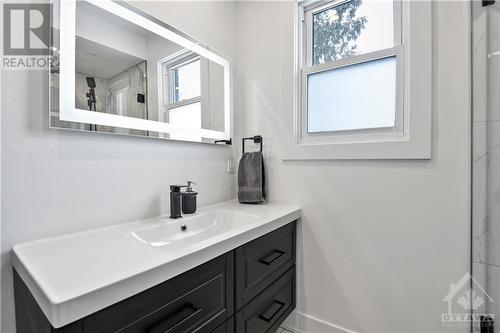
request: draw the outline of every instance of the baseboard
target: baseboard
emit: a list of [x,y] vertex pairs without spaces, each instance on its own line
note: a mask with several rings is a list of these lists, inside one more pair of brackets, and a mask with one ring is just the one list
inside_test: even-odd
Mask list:
[[293,311],[290,315],[281,326],[285,329],[297,333],[357,333],[357,332],[335,324],[328,322],[307,314],[303,313],[299,311]]

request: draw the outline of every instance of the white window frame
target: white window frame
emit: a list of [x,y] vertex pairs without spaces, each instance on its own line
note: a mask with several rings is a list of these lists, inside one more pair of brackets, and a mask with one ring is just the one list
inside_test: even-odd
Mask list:
[[[405,118],[403,104],[403,64],[401,46],[391,48],[382,50],[348,58],[320,65],[312,66],[303,69],[302,74],[301,101],[302,105],[301,110],[301,141],[305,143],[316,143],[329,142],[333,143],[342,142],[353,142],[357,140],[375,139],[384,140],[387,138],[398,138],[404,136],[404,120]],[[391,127],[385,127],[362,129],[326,131],[309,133],[308,128],[308,97],[307,84],[309,75],[325,72],[335,69],[338,69],[392,57],[396,57],[396,90],[395,95],[396,99],[395,104],[395,124]]]
[[[339,6],[348,2],[350,0],[337,0],[333,1],[316,1],[307,6],[303,6],[303,44],[305,49],[303,61],[305,65],[302,70],[301,105],[301,142],[307,143],[340,142],[349,142],[358,140],[395,138],[403,136],[404,127],[403,122],[405,118],[403,104],[403,61],[401,23],[402,19],[401,4],[399,0],[393,1],[394,5],[393,28],[393,41],[394,47],[361,54],[318,65],[313,65],[313,50],[312,35],[313,19],[314,15],[329,9]],[[396,57],[396,80],[395,123],[393,127],[345,130],[328,131],[309,133],[308,128],[308,91],[307,84],[309,75],[320,73],[378,60],[392,57]]]
[[[400,39],[401,43],[395,43],[394,47],[351,57],[320,65],[312,66],[312,45],[307,39],[312,33],[307,27],[307,16],[311,18],[314,13],[346,2],[345,1],[297,1],[295,16],[296,21],[295,32],[295,87],[293,132],[293,143],[285,154],[284,160],[333,159],[429,159],[431,155],[432,53],[431,3],[427,1],[395,1],[394,36],[396,42]],[[397,64],[396,73],[396,97],[396,125],[392,128],[381,128],[311,133],[307,133],[307,76],[319,72],[366,62],[395,55]],[[401,17],[395,17],[400,11]]]
[[[202,59],[199,55],[188,50],[183,50],[158,61],[158,76],[159,80],[158,85],[161,89],[159,92],[159,105],[158,109],[160,113],[159,118],[161,121],[168,122],[169,114],[169,110],[188,105],[196,103],[201,103],[201,91],[199,96],[179,101],[174,101],[173,90],[174,85],[173,81],[173,77],[170,72],[176,68],[177,68]],[[201,77],[200,79],[200,86],[201,84]]]
[[[350,2],[350,0],[309,0],[301,2],[301,21],[303,21],[304,32],[302,35],[306,50],[304,55],[305,59],[305,64],[307,67],[312,66],[312,39],[306,37],[312,36],[313,16],[316,14],[324,11]],[[393,23],[393,43],[396,47],[402,44],[402,15],[401,0],[393,1],[394,10]],[[383,1],[392,1],[390,0],[380,0]],[[351,59],[355,57],[347,57]],[[372,0],[364,0],[367,1],[374,1]],[[334,62],[340,61],[338,60]]]

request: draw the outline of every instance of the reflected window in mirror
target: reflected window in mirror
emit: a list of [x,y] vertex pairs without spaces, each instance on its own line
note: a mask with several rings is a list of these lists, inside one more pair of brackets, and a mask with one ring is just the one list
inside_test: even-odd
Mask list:
[[[166,122],[188,128],[202,129],[202,120],[201,111],[202,107],[201,88],[201,61],[200,56],[192,52],[184,51],[160,61],[160,68],[162,72],[160,76],[163,80],[162,84],[163,88],[161,97],[164,101],[161,110],[160,119]],[[179,133],[172,133],[169,138],[181,140],[201,141],[202,137]]]

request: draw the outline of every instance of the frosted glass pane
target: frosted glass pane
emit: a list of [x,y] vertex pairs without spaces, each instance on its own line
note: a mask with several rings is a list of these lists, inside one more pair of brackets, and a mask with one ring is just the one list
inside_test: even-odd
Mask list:
[[394,9],[394,5],[393,1],[381,0],[382,1],[372,0],[368,1],[358,0],[351,0],[317,13],[313,14],[313,65],[319,64],[369,52],[389,48],[394,46],[394,29],[393,25]]
[[308,133],[320,132],[391,127],[395,126],[396,104],[396,57],[391,57],[314,74],[308,75]]
[[[183,127],[190,128],[201,129],[201,104],[202,103],[198,102],[174,108],[169,110],[169,123],[171,124],[178,125]],[[191,135],[187,134],[177,133],[171,133],[169,138],[181,140],[196,141],[201,141],[201,137]]]

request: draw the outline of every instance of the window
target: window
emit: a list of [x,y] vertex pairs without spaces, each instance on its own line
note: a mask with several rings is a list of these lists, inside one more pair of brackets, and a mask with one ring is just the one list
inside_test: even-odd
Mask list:
[[201,87],[200,82],[200,59],[198,55],[194,57],[190,57],[179,64],[171,66],[167,66],[168,70],[170,73],[172,82],[170,94],[170,103],[177,103],[194,99],[199,100]]
[[308,133],[312,133],[377,128],[393,128],[396,124],[396,57],[389,57],[371,61],[310,74],[307,78],[308,93],[307,100],[308,117],[307,127]]
[[397,3],[391,1],[351,0],[349,1],[335,1],[319,6],[312,6],[306,12],[306,19],[311,36],[307,36],[311,43],[308,53],[312,58],[311,64],[316,65],[389,48],[401,44],[400,21],[400,9]]
[[304,25],[305,65],[303,69],[302,111],[303,123],[302,133],[304,139],[314,139],[316,134],[321,133],[321,140],[325,140],[325,135],[329,134],[332,141],[343,139],[343,134],[355,131],[360,138],[371,132],[381,134],[390,133],[396,136],[402,136],[402,108],[397,91],[402,82],[400,73],[402,60],[401,49],[401,32],[400,28],[401,12],[398,0],[394,1],[381,1],[351,0],[312,4],[304,9]]
[[[201,129],[201,61],[199,55],[191,52],[181,52],[160,61],[160,66],[162,73],[162,92],[161,97],[163,101],[161,111],[160,120],[187,128]],[[201,137],[194,137],[188,134],[171,133],[169,138],[175,139],[195,141],[201,141]]]
[[296,39],[296,86],[294,144],[289,150],[285,159],[343,159],[428,158],[430,154],[432,68],[432,54],[431,5],[428,1],[377,0],[298,0]]

